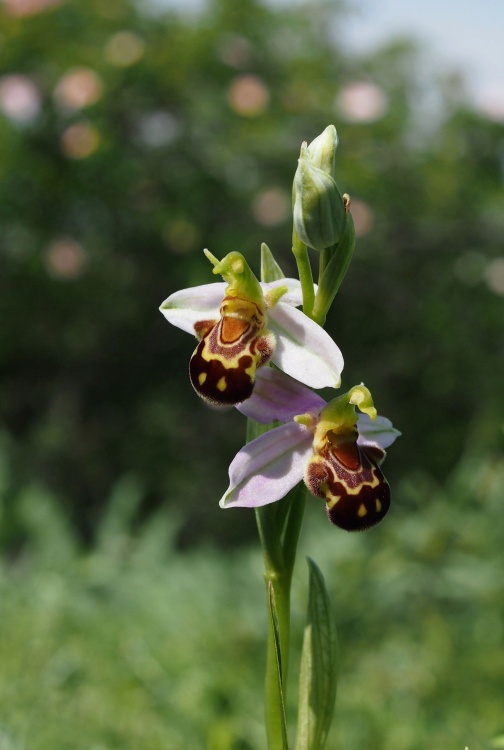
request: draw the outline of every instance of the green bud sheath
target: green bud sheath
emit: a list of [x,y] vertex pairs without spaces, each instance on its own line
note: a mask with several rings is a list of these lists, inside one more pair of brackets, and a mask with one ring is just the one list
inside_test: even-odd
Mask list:
[[[351,212],[347,210],[345,225],[339,243],[333,247],[325,249],[321,255],[321,271],[318,282],[318,288],[312,313],[313,319],[322,324],[348,269],[355,246],[355,231]],[[347,195],[347,207],[350,203]],[[322,265],[325,260],[325,266]]]

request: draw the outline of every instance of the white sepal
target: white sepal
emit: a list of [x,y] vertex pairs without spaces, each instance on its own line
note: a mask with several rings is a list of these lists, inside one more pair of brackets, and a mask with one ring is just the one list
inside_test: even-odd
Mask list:
[[220,316],[220,309],[225,293],[227,282],[216,282],[209,284],[192,287],[175,292],[166,299],[159,308],[164,317],[172,324],[186,332],[195,335],[194,327],[195,323],[205,320],[218,320]]
[[272,360],[280,369],[311,388],[339,387],[341,383],[341,374],[344,364],[342,353],[327,332],[298,309],[281,302],[269,310],[269,327],[276,336],[277,344]]
[[292,420],[294,416],[310,412],[317,413],[325,406],[326,402],[316,393],[294,379],[279,370],[269,367],[264,367],[257,370],[255,387],[251,397],[235,407],[244,415],[261,423],[266,424],[276,421],[285,422]]
[[229,468],[230,485],[219,503],[222,508],[237,507],[259,507],[277,501],[283,497],[302,480],[306,463],[312,452],[312,436],[305,427],[293,422],[289,422],[266,433],[244,446],[234,458]]

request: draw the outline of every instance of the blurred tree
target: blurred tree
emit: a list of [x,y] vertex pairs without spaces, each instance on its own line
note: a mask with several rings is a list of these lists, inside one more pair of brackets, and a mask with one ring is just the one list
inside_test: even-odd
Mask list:
[[[290,256],[290,190],[299,146],[334,121],[340,133],[340,187],[351,194],[359,236],[356,257],[328,325],[344,352],[347,364],[345,386],[365,378],[380,408],[405,432],[396,454],[397,475],[418,466],[442,475],[449,469],[477,427],[484,448],[494,444],[501,414],[502,304],[503,128],[469,111],[449,81],[428,82],[442,100],[437,124],[429,123],[417,104],[422,94],[422,60],[412,42],[393,43],[367,58],[358,58],[346,49],[342,32],[344,5],[328,0],[287,9],[252,1],[212,0],[200,14],[176,14],[126,0],[10,0],[0,9],[3,53],[0,65],[0,300],[3,324],[0,330],[1,416],[13,490],[35,478],[55,490],[85,538],[91,539],[111,487],[124,473],[135,476],[144,490],[143,514],[162,502],[172,503],[186,520],[183,543],[211,533],[229,544],[253,531],[251,513],[219,513],[216,500],[226,485],[226,465],[242,441],[243,423],[234,411],[218,418],[195,397],[186,378],[191,341],[165,324],[156,307],[174,290],[213,278],[200,249],[207,245],[217,256],[239,248],[256,266],[260,241],[267,241],[289,273],[294,270]],[[16,508],[9,508],[7,492],[5,536],[16,535]]]

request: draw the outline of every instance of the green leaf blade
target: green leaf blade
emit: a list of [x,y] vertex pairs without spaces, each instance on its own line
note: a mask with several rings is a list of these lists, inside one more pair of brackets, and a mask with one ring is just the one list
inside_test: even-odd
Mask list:
[[308,557],[309,573],[309,598],[306,624],[304,633],[299,686],[298,724],[296,750],[323,750],[326,742],[333,716],[336,695],[338,663],[338,648],[336,628],[331,605],[322,574],[316,564]]

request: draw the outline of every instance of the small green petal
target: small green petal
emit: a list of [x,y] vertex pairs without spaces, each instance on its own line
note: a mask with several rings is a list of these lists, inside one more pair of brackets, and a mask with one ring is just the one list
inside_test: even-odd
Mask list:
[[266,243],[261,243],[261,282],[270,282],[285,278],[285,275],[273,255],[270,249]]
[[265,293],[265,297],[269,308],[274,307],[283,296],[288,293],[289,290],[287,285],[282,285],[269,290]]

